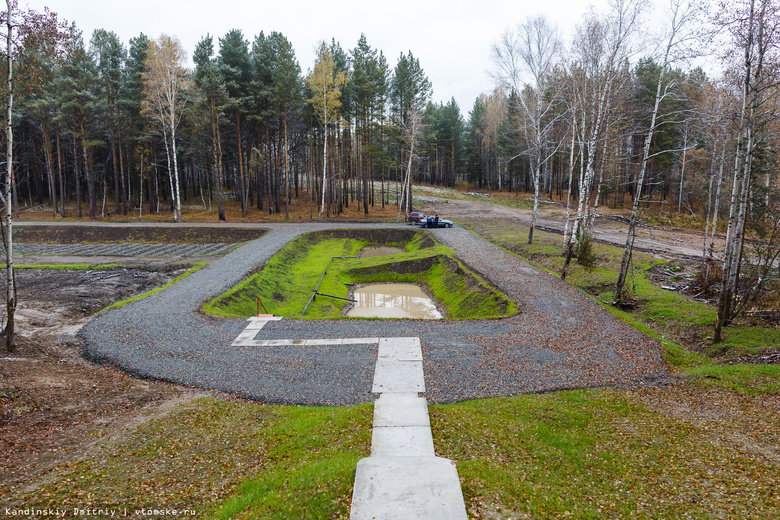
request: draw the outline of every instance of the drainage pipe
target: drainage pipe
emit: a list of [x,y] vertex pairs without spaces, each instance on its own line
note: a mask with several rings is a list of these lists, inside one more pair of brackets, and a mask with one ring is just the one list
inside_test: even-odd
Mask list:
[[[303,311],[300,317],[302,318],[311,303],[315,298],[317,294],[321,294],[325,296],[329,296],[335,298],[350,300],[347,298],[342,298],[324,294],[318,292],[319,288],[330,265],[334,259],[353,258],[358,258],[355,256],[335,256],[331,258],[322,274],[318,284]],[[349,301],[354,301],[353,299]]]

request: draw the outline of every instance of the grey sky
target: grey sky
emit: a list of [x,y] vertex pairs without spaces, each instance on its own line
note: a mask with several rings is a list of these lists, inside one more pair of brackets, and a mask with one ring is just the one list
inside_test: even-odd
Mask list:
[[[250,43],[259,32],[279,31],[291,41],[304,74],[313,66],[317,41],[336,39],[346,51],[355,46],[361,32],[365,33],[369,45],[384,52],[392,68],[399,55],[411,50],[433,83],[433,100],[446,102],[454,96],[466,118],[478,94],[492,90],[493,82],[487,72],[491,67],[489,49],[503,31],[530,16],[543,14],[557,24],[567,39],[587,8],[588,2],[573,0],[550,0],[544,2],[521,0],[455,0],[428,2],[421,0],[394,0],[378,3],[363,0],[319,1],[281,0],[273,2],[238,0],[137,0],[131,1],[81,0],[28,0],[27,5],[41,11],[45,5],[67,21],[75,21],[88,43],[93,30],[99,28],[116,32],[124,44],[142,32],[153,38],[163,33],[179,37],[190,58],[198,41],[207,33],[219,38],[233,28],[239,28]],[[608,0],[593,0],[594,5],[604,6]]]

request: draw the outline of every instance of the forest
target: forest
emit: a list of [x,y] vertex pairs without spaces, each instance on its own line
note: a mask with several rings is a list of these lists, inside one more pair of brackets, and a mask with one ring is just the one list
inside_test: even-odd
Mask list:
[[[619,0],[603,11],[589,10],[567,42],[552,21],[534,16],[497,35],[490,53],[494,82],[464,115],[454,98],[446,104],[431,102],[433,86],[412,50],[391,61],[363,35],[351,49],[334,40],[319,44],[316,61],[304,75],[292,44],[282,33],[258,31],[253,37],[235,29],[222,36],[204,35],[195,49],[184,50],[175,36],[138,36],[125,43],[107,28],[87,35],[54,13],[17,10],[14,39],[2,52],[15,63],[13,164],[9,194],[14,208],[43,206],[57,216],[94,219],[114,214],[168,214],[179,222],[183,205],[213,210],[225,221],[225,201],[240,205],[242,215],[289,213],[290,202],[307,204],[310,218],[337,216],[352,203],[368,216],[375,205],[396,204],[410,212],[412,184],[453,186],[463,182],[477,189],[533,195],[534,209],[543,198],[566,202],[568,257],[575,255],[601,206],[630,210],[626,255],[615,299],[619,303],[639,212],[688,216],[709,236],[702,247],[709,275],[716,232],[727,233],[723,272],[723,321],[728,321],[743,262],[746,234],[752,241],[750,291],[769,280],[779,253],[780,220],[777,167],[778,9],[775,1],[748,0],[715,6],[680,0],[664,3],[664,33],[653,40],[644,28],[649,14],[646,2]],[[703,55],[721,71],[714,78],[690,63]]]

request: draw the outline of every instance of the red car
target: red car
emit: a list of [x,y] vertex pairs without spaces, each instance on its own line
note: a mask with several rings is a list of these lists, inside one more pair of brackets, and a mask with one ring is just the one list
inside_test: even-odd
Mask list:
[[414,222],[418,224],[425,220],[427,218],[425,214],[422,212],[412,212],[409,214],[408,221],[410,222]]

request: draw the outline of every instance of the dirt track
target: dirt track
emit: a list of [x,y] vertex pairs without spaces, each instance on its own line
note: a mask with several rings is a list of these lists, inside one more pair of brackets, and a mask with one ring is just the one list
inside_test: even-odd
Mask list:
[[[664,258],[678,257],[701,258],[703,239],[703,233],[689,231],[639,227],[634,243],[635,249],[656,254]],[[460,218],[493,219],[504,219],[526,227],[530,227],[533,212],[529,210],[500,205],[489,202],[450,199],[446,202],[424,204],[420,209],[428,214],[438,213],[444,217],[456,220]],[[627,235],[627,225],[604,217],[600,217],[595,220],[593,236],[597,241],[624,247]],[[547,202],[540,202],[536,228],[562,234],[565,226],[565,207]],[[716,251],[722,250],[723,239],[716,239]]]

